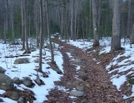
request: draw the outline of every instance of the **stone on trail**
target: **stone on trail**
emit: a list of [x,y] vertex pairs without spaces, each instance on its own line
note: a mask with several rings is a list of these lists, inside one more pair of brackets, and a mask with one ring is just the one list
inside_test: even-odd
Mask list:
[[79,97],[84,96],[84,92],[82,91],[72,90],[70,93],[71,96]]

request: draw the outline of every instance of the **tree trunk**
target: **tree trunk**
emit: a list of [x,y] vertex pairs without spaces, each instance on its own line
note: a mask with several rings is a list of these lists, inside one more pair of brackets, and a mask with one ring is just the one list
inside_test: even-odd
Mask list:
[[42,4],[42,0],[40,0],[40,44],[39,57],[39,71],[43,72],[42,71],[42,50],[43,46],[42,44],[43,42],[43,37],[42,39],[43,33],[43,11],[42,7],[43,9]]
[[111,47],[111,51],[115,51],[121,49],[120,33],[120,12],[121,14],[120,9],[120,0],[113,0],[113,13],[112,28],[112,36]]
[[40,1],[36,0],[34,2],[34,22],[36,34],[37,44],[37,48],[39,48],[39,32],[40,34],[39,27],[39,17],[40,19],[39,15],[39,11],[38,13],[39,9],[39,2]]
[[52,44],[50,32],[49,23],[49,15],[48,4],[48,0],[45,0],[46,13],[46,17],[47,27],[47,32],[49,36],[50,47],[51,51],[51,63],[55,63],[54,58],[54,53]]
[[72,0],[71,4],[70,5],[70,20],[71,24],[70,25],[71,35],[71,39],[75,40],[74,27],[74,0]]
[[28,1],[24,0],[24,27],[25,39],[26,46],[25,51],[27,53],[31,52],[29,51],[28,38],[27,27],[28,29],[27,24],[27,13],[26,6],[27,2]]
[[10,11],[9,9],[10,13],[9,11],[10,16],[11,26],[12,35],[12,39],[13,43],[15,43],[15,39],[14,30],[14,10],[13,9],[14,5],[14,1],[13,0],[9,0],[10,6]]
[[25,48],[25,38],[24,25],[24,7],[25,3],[24,5],[24,0],[21,0],[21,21],[22,25],[21,23],[22,27],[22,30],[21,28],[22,32],[22,44],[23,42],[22,46],[22,50],[26,49]]
[[131,48],[133,43],[134,44],[134,23],[131,31],[130,40],[130,46]]
[[5,5],[4,14],[4,43],[8,42],[7,41],[6,38],[7,40],[8,27],[8,0],[5,0],[5,4],[4,7]]
[[131,33],[132,23],[132,1],[130,0],[128,0],[128,14],[127,27],[127,37],[130,37]]
[[98,3],[97,2],[99,1],[96,0],[92,0],[92,5],[93,19],[93,27],[94,39],[93,46],[99,46],[99,36],[98,32],[99,20],[98,22],[99,16],[99,12]]

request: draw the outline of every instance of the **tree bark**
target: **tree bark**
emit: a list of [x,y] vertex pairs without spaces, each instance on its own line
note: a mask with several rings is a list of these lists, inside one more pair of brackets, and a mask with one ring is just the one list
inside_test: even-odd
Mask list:
[[43,72],[42,71],[42,50],[43,46],[42,44],[43,42],[43,37],[42,39],[43,33],[43,11],[42,7],[43,9],[42,4],[42,0],[40,0],[40,44],[39,57],[39,71]]
[[49,24],[50,26],[49,21],[49,15],[48,4],[48,0],[45,0],[46,13],[46,17],[47,27],[47,31],[49,38],[50,45],[51,53],[51,63],[55,63],[54,58],[54,53],[51,39],[50,31]]
[[128,0],[128,14],[127,27],[127,37],[130,37],[131,33],[132,23],[132,1],[130,0]]
[[121,49],[121,45],[120,34],[120,13],[121,15],[120,8],[120,0],[113,0],[113,13],[112,28],[112,36],[111,47],[111,51],[115,51]]
[[22,50],[26,49],[25,48],[25,38],[24,25],[25,27],[24,20],[24,9],[25,3],[24,5],[24,0],[21,0],[21,25],[22,37],[22,44],[23,42],[22,46]]
[[131,48],[133,43],[134,44],[134,23],[131,31],[130,40],[130,46]]
[[92,5],[93,19],[93,27],[94,39],[93,46],[99,46],[99,36],[98,32],[99,20],[98,22],[99,18],[99,12],[98,3],[97,2],[99,1],[95,0],[92,0]]
[[8,29],[8,0],[5,0],[5,4],[4,7],[5,5],[4,14],[4,43],[8,42],[7,41],[7,37]]

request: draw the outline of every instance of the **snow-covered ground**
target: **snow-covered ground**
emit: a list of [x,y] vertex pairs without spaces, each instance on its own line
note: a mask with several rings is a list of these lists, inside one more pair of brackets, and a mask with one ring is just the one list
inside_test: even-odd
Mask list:
[[[20,55],[25,51],[21,51],[21,45],[12,45],[0,43],[0,58],[1,56],[0,63],[1,64],[0,66],[7,70],[6,71],[5,74],[12,78],[17,77],[19,77],[21,79],[24,77],[28,77],[28,76],[32,79],[35,84],[36,85],[32,88],[29,88],[22,84],[18,87],[17,85],[13,85],[17,88],[21,90],[24,90],[26,88],[33,91],[37,100],[34,101],[34,103],[41,103],[45,100],[47,100],[46,95],[48,94],[49,90],[55,87],[54,82],[54,81],[58,81],[62,75],[56,73],[54,70],[50,69],[46,69],[47,67],[51,67],[47,64],[48,61],[49,63],[51,59],[50,50],[46,48],[43,51],[44,55],[45,53],[47,54],[42,56],[46,59],[43,59],[44,64],[42,65],[43,67],[43,71],[47,73],[48,73],[49,77],[48,78],[44,78],[41,73],[38,72],[34,69],[38,68],[38,66],[39,64],[34,62],[34,60],[38,59],[39,54],[39,50],[38,49],[30,54],[30,56],[25,57],[30,59],[30,63],[24,64],[14,64],[14,60],[18,58],[22,58],[23,57],[11,58],[5,58],[5,56],[13,56]],[[62,68],[63,61],[61,53],[57,50],[55,50],[55,60],[58,66],[61,70],[63,73],[63,66]],[[45,85],[38,86],[34,81],[37,77],[36,78],[36,74],[38,74],[40,78],[40,79],[44,81]],[[0,97],[3,99],[4,103],[16,103],[16,101],[14,101],[8,98],[6,98]],[[0,94],[3,94],[5,92],[4,90],[0,90]]]
[[[114,85],[115,85],[118,91],[121,91],[120,87],[126,82],[128,78],[126,77],[131,74],[132,74],[133,77],[134,75],[133,76],[134,70],[134,46],[133,44],[131,49],[130,46],[129,40],[126,41],[126,43],[124,43],[124,39],[121,40],[121,46],[126,50],[122,53],[121,53],[114,58],[113,59],[106,67],[106,69],[110,75],[112,73],[115,71],[117,71],[116,74],[112,75],[110,79],[113,84]],[[82,49],[82,50],[86,50],[88,47],[88,50],[91,46],[92,48],[92,42],[93,44],[92,40],[90,41],[86,41],[80,40],[74,41],[70,40],[69,43],[70,44],[71,44]],[[108,38],[102,38],[100,41],[100,45],[103,46],[102,50],[100,50],[99,54],[105,53],[109,53],[110,51],[111,38],[110,37]],[[126,99],[134,96],[134,86],[133,84],[131,89],[132,93],[130,96],[127,96],[124,94],[123,98]],[[112,70],[109,69],[113,66],[114,66],[118,67]],[[124,58],[120,61],[119,62],[119,58]],[[128,83],[128,85],[132,85],[131,84]],[[129,72],[126,72],[127,71]]]
[[[31,90],[35,93],[35,97],[38,99],[33,102],[36,103],[41,103],[45,100],[47,100],[46,95],[48,94],[49,90],[55,87],[54,82],[55,81],[59,80],[62,75],[58,74],[54,71],[51,69],[45,69],[50,66],[46,63],[49,62],[51,58],[50,51],[50,50],[46,48],[43,51],[44,55],[45,53],[47,54],[42,56],[46,59],[43,59],[44,64],[43,65],[43,71],[49,74],[49,78],[43,78],[41,73],[39,73],[36,71],[34,70],[38,67],[38,63],[35,63],[34,60],[36,60],[38,55],[39,55],[39,51],[38,49],[30,54],[31,55],[26,57],[30,59],[30,63],[26,64],[14,64],[14,60],[22,57],[12,58],[5,58],[5,56],[8,56],[13,55],[13,56],[17,55],[21,55],[24,51],[21,51],[21,45],[15,45],[15,46],[7,44],[2,44],[4,43],[0,42],[0,58],[1,56],[0,63],[1,64],[0,66],[7,70],[6,71],[5,74],[6,74],[12,78],[17,77],[18,77],[21,79],[24,77],[28,76],[34,81],[36,78],[35,74],[38,74],[43,81],[44,81],[45,85],[40,86],[36,85],[32,88],[29,88],[21,84],[19,87],[16,85],[15,85],[18,89],[22,90],[26,88],[30,89]],[[127,75],[132,74],[132,71],[131,71],[126,74],[120,73],[126,71],[127,71],[131,69],[134,70],[134,64],[132,63],[130,63],[134,61],[134,47],[132,48],[130,48],[129,41],[126,41],[128,42],[124,44],[122,39],[122,47],[125,48],[125,52],[120,54],[111,61],[110,64],[105,67],[109,74],[113,73],[114,71],[118,71],[112,76],[111,77],[111,82],[116,86],[118,91],[120,91],[120,88],[122,84],[124,84],[125,81],[127,81]],[[87,41],[89,40],[80,40],[74,41],[70,40],[68,43],[76,46],[80,48],[84,51],[92,47],[93,41],[93,40]],[[100,40],[100,45],[104,47],[102,49],[99,53],[101,54],[110,52],[110,48],[111,38],[102,38],[102,40]],[[55,48],[55,60],[58,66],[61,70],[63,72],[64,72],[62,68],[63,61],[61,53],[60,53],[57,48],[58,46],[56,43]],[[16,103],[16,101],[14,101],[8,98],[4,98],[0,97],[4,100],[4,103]],[[134,84],[132,87],[132,93],[129,97],[125,95],[124,94],[124,99],[127,98],[134,96]],[[118,67],[113,70],[110,70],[111,66],[115,66]],[[122,57],[127,57],[129,58],[125,58],[121,61],[118,61],[119,57],[120,59]],[[0,94],[2,94],[6,91],[3,90],[0,90]],[[80,67],[78,65],[77,69],[79,70]],[[68,55],[70,55],[69,52]]]

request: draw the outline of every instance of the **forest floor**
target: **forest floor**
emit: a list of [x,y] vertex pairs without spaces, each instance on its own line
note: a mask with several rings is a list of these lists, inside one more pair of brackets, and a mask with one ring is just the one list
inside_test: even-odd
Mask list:
[[[117,91],[116,87],[112,85],[111,81],[110,80],[110,76],[107,72],[105,68],[106,66],[110,61],[113,58],[118,54],[118,52],[105,54],[99,56],[94,52],[89,52],[91,53],[85,52],[84,52],[80,49],[76,47],[69,44],[63,43],[65,42],[58,41],[61,47],[60,46],[59,50],[62,54],[64,62],[63,64],[64,74],[61,78],[60,81],[56,81],[55,83],[56,87],[54,89],[50,90],[49,95],[47,95],[48,100],[44,101],[44,103],[89,103],[131,103],[132,100],[130,98],[125,100],[124,100],[122,96],[122,92]],[[84,93],[84,95],[82,96],[74,97],[70,96],[70,92],[73,90],[77,90],[79,86],[83,88],[81,89]],[[100,59],[101,63],[96,63],[98,62],[92,59],[95,58],[99,61]],[[92,50],[97,49],[99,50],[101,48],[93,48],[89,51],[94,51]],[[59,87],[64,87],[64,89],[59,89]],[[78,71],[77,69],[77,65],[78,66],[80,67]],[[72,57],[71,58],[68,54],[70,53]]]

